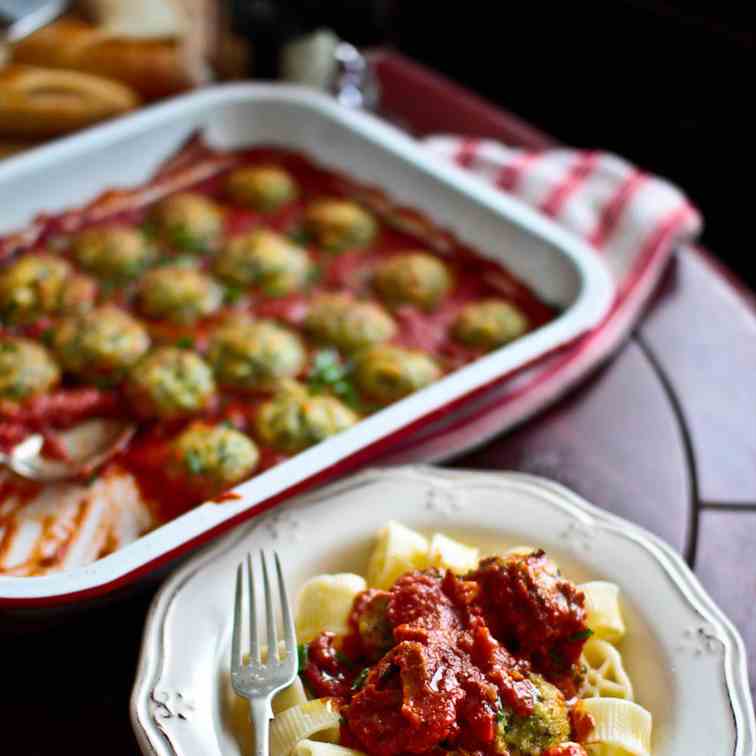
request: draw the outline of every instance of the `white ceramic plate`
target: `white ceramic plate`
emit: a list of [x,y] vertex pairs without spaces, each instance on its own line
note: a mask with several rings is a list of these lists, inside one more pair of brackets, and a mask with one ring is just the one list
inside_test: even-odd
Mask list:
[[409,137],[371,115],[340,107],[333,99],[300,87],[242,84],[208,88],[141,111],[0,164],[0,233],[26,224],[37,211],[53,212],[86,202],[106,188],[142,184],[193,132],[200,130],[209,144],[224,149],[256,144],[274,144],[303,151],[325,165],[387,192],[393,202],[413,207],[489,257],[502,263],[542,298],[562,310],[554,320],[373,415],[348,430],[237,486],[239,501],[201,505],[96,562],[39,577],[0,577],[0,606],[50,606],[102,594],[155,568],[157,564],[255,514],[255,509],[325,476],[331,477],[379,452],[385,445],[499,379],[576,339],[603,319],[614,298],[613,284],[603,261],[585,243],[530,208],[450,164],[445,164]]
[[233,725],[233,711],[239,711],[227,684],[233,580],[236,566],[247,551],[265,548],[278,550],[292,595],[307,577],[321,572],[354,571],[363,574],[376,531],[391,517],[423,531],[441,530],[490,550],[523,542],[541,546],[555,557],[566,574],[577,581],[602,578],[621,584],[628,634],[622,648],[638,699],[654,716],[653,756],[753,756],[756,739],[743,642],[681,559],[654,536],[625,521],[598,510],[564,488],[543,479],[516,473],[469,473],[416,467],[365,472],[292,502],[249,523],[190,561],[165,584],[154,601],[146,626],[138,675],[131,701],[132,722],[144,753],[150,756],[229,756],[249,753]]

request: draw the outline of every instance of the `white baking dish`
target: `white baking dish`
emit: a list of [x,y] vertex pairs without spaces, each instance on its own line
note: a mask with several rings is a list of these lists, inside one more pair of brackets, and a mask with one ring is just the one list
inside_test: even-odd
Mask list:
[[491,188],[452,165],[444,164],[406,135],[369,114],[344,109],[328,97],[297,87],[243,84],[212,88],[181,97],[0,164],[0,234],[26,225],[37,212],[56,212],[85,203],[107,188],[131,186],[144,182],[198,129],[212,146],[231,149],[253,144],[274,144],[305,152],[323,164],[363,182],[380,187],[396,202],[419,210],[488,257],[500,261],[544,299],[562,311],[554,321],[360,422],[357,426],[310,449],[237,487],[241,499],[198,507],[91,565],[35,578],[0,577],[0,606],[61,603],[108,591],[252,515],[296,489],[331,476],[368,458],[396,437],[511,372],[575,339],[600,321],[610,308],[614,296],[612,280],[599,257],[585,244],[518,201]]

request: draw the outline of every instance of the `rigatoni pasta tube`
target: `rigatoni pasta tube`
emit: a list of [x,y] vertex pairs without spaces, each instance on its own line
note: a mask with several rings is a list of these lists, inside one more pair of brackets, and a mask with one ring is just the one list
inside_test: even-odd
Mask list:
[[427,566],[427,561],[429,546],[427,539],[420,534],[395,521],[389,521],[385,527],[378,533],[378,541],[371,556],[368,566],[368,584],[372,587],[383,589],[388,589],[400,575],[406,572]]
[[603,581],[594,581],[577,586],[586,595],[587,624],[596,637],[614,644],[619,642],[625,635],[626,630],[619,603],[619,587],[614,583]]
[[305,582],[298,596],[296,611],[296,629],[299,642],[308,642],[325,630],[339,635],[345,635],[348,631],[347,621],[356,595],[366,589],[367,585],[363,577],[348,572],[330,575],[318,575]]
[[429,548],[428,559],[429,566],[448,569],[457,574],[464,574],[476,568],[479,560],[479,550],[452,539],[440,533],[435,533],[432,537]]
[[293,756],[365,756],[364,752],[329,743],[324,743],[306,739],[299,742],[293,751]]
[[297,744],[301,741],[328,730],[336,731],[337,735],[340,718],[339,710],[333,698],[320,698],[288,709],[275,717],[270,725],[270,746],[271,756],[289,756]]
[[591,698],[583,700],[580,704],[581,708],[593,717],[595,725],[585,744],[590,756],[650,756],[652,723],[652,716],[646,709],[630,701],[606,698]]

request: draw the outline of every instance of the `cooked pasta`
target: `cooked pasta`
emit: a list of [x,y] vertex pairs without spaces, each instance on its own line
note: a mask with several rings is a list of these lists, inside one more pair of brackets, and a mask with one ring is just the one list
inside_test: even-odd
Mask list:
[[652,716],[646,709],[632,702],[615,699],[589,698],[582,701],[580,705],[594,719],[595,727],[586,742],[589,756],[650,756],[652,724]]
[[310,740],[301,740],[293,750],[294,756],[366,756],[363,752],[330,743],[326,743]]
[[289,709],[299,706],[308,702],[308,698],[301,678],[297,677],[292,684],[274,696],[271,706],[274,714],[276,716]]
[[528,545],[517,545],[507,548],[503,553],[504,557],[512,555],[518,555],[525,556],[537,550],[535,547]]
[[632,683],[624,668],[621,654],[617,649],[606,641],[596,638],[592,638],[584,644],[581,661],[586,668],[584,680],[580,693],[582,697],[605,697],[626,699],[632,701],[634,697]]
[[426,566],[429,547],[428,540],[418,533],[395,521],[389,521],[379,534],[377,543],[371,556],[368,566],[367,579],[369,586],[384,589],[389,588],[398,577],[405,572]]
[[436,532],[428,538],[393,520],[381,530],[369,561],[368,580],[349,573],[316,576],[305,582],[298,599],[296,622],[300,643],[298,680],[275,698],[271,738],[271,756],[434,756],[474,751],[482,756],[651,756],[651,714],[633,702],[633,687],[618,649],[607,640],[619,641],[625,634],[616,584],[597,581],[575,586],[540,549],[522,545],[481,560],[478,549]]
[[338,733],[338,727],[340,719],[339,709],[333,699],[327,698],[320,698],[288,709],[276,716],[271,724],[270,733],[270,748],[271,756],[289,756],[298,743],[319,733],[330,732]]
[[347,573],[330,575],[321,575],[312,578],[305,583],[298,596],[296,611],[296,629],[299,640],[306,642],[325,630],[339,635],[347,634],[347,620],[355,597],[367,587],[365,579],[358,575]]
[[625,635],[626,630],[619,603],[619,587],[615,584],[603,581],[595,581],[579,585],[586,597],[586,607],[588,614],[587,624],[596,637],[614,644],[618,643]]
[[432,537],[429,548],[428,561],[429,566],[452,570],[458,574],[464,574],[477,566],[479,557],[479,550],[456,541],[440,533],[435,533]]

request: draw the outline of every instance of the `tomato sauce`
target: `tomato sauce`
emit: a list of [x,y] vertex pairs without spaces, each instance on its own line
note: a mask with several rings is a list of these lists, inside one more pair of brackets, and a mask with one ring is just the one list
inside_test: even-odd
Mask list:
[[[342,639],[326,632],[311,641],[302,679],[316,697],[336,697],[342,699],[342,743],[379,756],[402,754],[441,754],[440,749],[485,754],[506,753],[497,741],[498,724],[503,716],[531,717],[541,697],[533,674],[542,675],[560,690],[564,704],[575,695],[576,663],[586,637],[584,595],[570,582],[554,575],[543,551],[529,555],[483,560],[478,569],[464,577],[432,570],[407,574],[399,578],[389,592],[370,590],[357,596],[350,619],[350,633]],[[548,756],[585,756],[585,751],[576,743],[549,744]],[[567,725],[575,740],[586,737],[592,724],[576,712]],[[552,659],[557,650],[561,658],[558,666]]]
[[[213,198],[223,207],[225,235],[227,239],[263,225],[295,239],[306,247],[318,273],[308,291],[275,299],[244,290],[220,312],[190,327],[142,318],[133,304],[136,283],[109,290],[101,288],[100,297],[132,311],[144,321],[154,343],[185,345],[204,353],[213,327],[230,312],[246,312],[256,317],[274,318],[297,329],[306,316],[310,299],[323,291],[343,291],[360,298],[374,298],[370,281],[375,265],[396,253],[428,248],[443,258],[453,277],[453,290],[433,313],[406,306],[394,312],[399,325],[394,343],[430,353],[446,373],[479,357],[483,353],[455,342],[449,335],[449,326],[465,304],[486,297],[506,297],[523,311],[533,329],[555,317],[555,311],[499,265],[479,255],[414,211],[389,205],[383,193],[319,166],[303,155],[281,149],[263,147],[229,153],[213,151],[195,139],[152,182],[137,190],[110,190],[88,206],[56,216],[41,215],[23,232],[0,239],[0,260],[19,254],[35,254],[48,248],[67,256],[67,237],[74,232],[98,224],[144,225],[153,202],[177,190],[200,192]],[[19,405],[0,401],[0,449],[8,450],[32,432],[69,427],[89,417],[134,414],[118,390],[79,387],[66,376],[62,389]],[[135,475],[146,500],[154,507],[156,518],[161,523],[196,505],[205,498],[183,481],[168,479],[164,467],[167,444],[181,426],[140,422],[140,430],[117,461]],[[313,199],[325,196],[354,198],[375,210],[380,223],[380,231],[370,247],[333,254],[308,245],[302,235],[304,210]],[[224,183],[231,168],[258,163],[274,163],[288,170],[299,187],[298,198],[276,212],[264,214],[232,205],[224,195]],[[263,398],[225,392],[207,419],[231,422],[240,429],[251,432],[256,409]],[[43,317],[37,322],[1,331],[43,340],[55,322]],[[262,447],[258,473],[288,457]],[[196,257],[203,268],[211,266],[212,254]],[[364,415],[377,408],[364,403],[360,410]],[[319,346],[307,344],[311,357]],[[163,249],[164,257],[175,254],[175,250]]]

